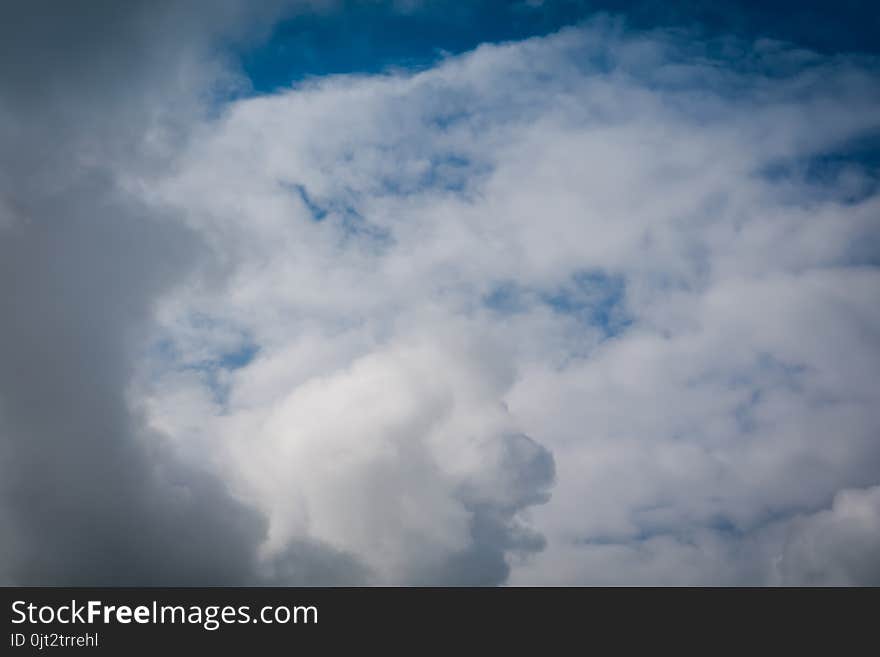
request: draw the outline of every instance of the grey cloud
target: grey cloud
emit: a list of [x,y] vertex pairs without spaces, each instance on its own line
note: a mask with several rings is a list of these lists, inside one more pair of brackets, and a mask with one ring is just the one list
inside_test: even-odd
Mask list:
[[836,494],[831,508],[792,519],[786,530],[782,553],[775,559],[776,571],[781,584],[792,585],[825,586],[880,585],[880,487],[864,489],[846,490]]
[[8,584],[150,584],[241,583],[253,580],[256,548],[266,534],[265,518],[232,498],[219,478],[178,462],[165,446],[163,437],[147,430],[141,419],[129,411],[125,396],[132,364],[158,296],[187,275],[204,254],[198,237],[174,215],[143,204],[119,186],[120,174],[163,164],[172,133],[180,136],[222,70],[207,49],[213,39],[244,37],[262,18],[237,1],[195,3],[165,2],[6,2],[0,29],[0,343],[0,516],[5,521],[0,546],[0,580]]
[[256,581],[263,585],[280,586],[347,586],[363,586],[375,583],[374,573],[354,555],[317,540],[306,538],[297,538],[289,542],[282,551],[259,567],[260,574]]
[[241,581],[253,550],[265,530],[261,518],[231,500],[220,484],[205,475],[183,474],[163,451],[160,440],[144,431],[139,420],[128,413],[124,395],[130,372],[130,355],[155,296],[187,271],[187,262],[200,252],[194,236],[177,223],[156,216],[115,192],[111,184],[95,178],[28,200],[27,218],[4,229],[0,243],[0,357],[5,365],[0,373],[0,432],[3,438],[3,495],[9,535],[16,538],[9,581],[23,583],[128,583]]
[[552,453],[524,434],[507,434],[500,438],[500,454],[497,472],[502,479],[501,494],[487,494],[472,484],[464,487],[461,494],[465,506],[471,514],[470,525],[471,543],[467,549],[452,555],[433,573],[422,574],[415,583],[470,586],[495,586],[507,581],[510,571],[508,556],[522,557],[537,553],[544,549],[546,541],[542,535],[519,521],[516,515],[527,507],[548,502],[555,477],[555,465]]

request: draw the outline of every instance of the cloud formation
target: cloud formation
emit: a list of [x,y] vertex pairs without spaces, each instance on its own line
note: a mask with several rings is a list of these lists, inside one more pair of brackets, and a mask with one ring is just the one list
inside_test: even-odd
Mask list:
[[233,498],[213,473],[181,463],[130,409],[123,394],[146,326],[150,324],[155,300],[186,275],[203,249],[198,238],[174,212],[146,204],[119,185],[120,175],[149,175],[167,162],[172,145],[203,112],[203,99],[226,84],[225,65],[210,54],[215,40],[241,34],[246,14],[236,2],[211,3],[210,15],[195,3],[97,2],[82,6],[30,2],[8,5],[0,31],[3,52],[0,65],[0,255],[0,491],[0,583],[53,585],[242,583],[253,579],[257,549],[266,531],[265,518]]
[[[818,55],[776,42],[703,41],[680,31],[631,32],[605,17],[543,38],[482,47],[421,72],[317,78],[274,93],[205,106],[205,91],[229,73],[224,61],[197,54],[201,91],[145,87],[161,101],[186,99],[165,123],[145,118],[131,132],[139,157],[105,151],[86,176],[65,174],[61,192],[4,185],[4,225],[0,246],[5,324],[0,345],[9,368],[0,377],[0,426],[13,477],[4,479],[3,511],[16,529],[0,550],[7,580],[30,582],[253,582],[287,584],[820,584],[876,582],[880,549],[878,375],[880,371],[878,172],[870,157],[880,127],[878,62],[867,57]],[[104,123],[85,133],[80,125],[61,143],[83,158],[83,136],[107,135]],[[45,528],[80,547],[62,560],[44,537]],[[141,117],[122,91],[116,117]],[[98,551],[118,556],[85,570]]]

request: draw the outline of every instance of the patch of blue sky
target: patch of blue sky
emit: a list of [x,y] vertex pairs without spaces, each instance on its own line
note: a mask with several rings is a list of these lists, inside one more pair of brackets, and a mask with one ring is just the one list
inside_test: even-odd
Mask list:
[[606,339],[620,334],[633,324],[633,320],[626,308],[626,284],[622,277],[595,270],[578,272],[563,285],[544,290],[532,290],[509,281],[497,285],[482,298],[484,306],[496,312],[504,314],[516,314],[524,312],[538,304],[550,309],[555,313],[572,318],[584,326],[599,330]]
[[[305,186],[299,183],[280,181],[280,185],[295,195],[303,204],[308,211],[312,221],[319,223],[326,221],[333,221],[341,228],[344,241],[357,240],[362,247],[368,244],[373,248],[381,252],[391,246],[394,242],[391,231],[367,220],[357,208],[357,195],[350,191],[331,199],[319,198],[311,194]],[[390,188],[387,193],[393,193]]]
[[228,370],[236,370],[244,367],[252,362],[259,352],[259,347],[252,343],[244,343],[237,348],[223,354],[215,361],[218,367]]
[[601,329],[605,337],[612,337],[619,334],[632,324],[632,319],[626,311],[626,284],[622,277],[595,270],[576,273],[567,284],[553,291],[539,295],[542,301],[558,313],[574,317],[584,324]]
[[210,391],[215,403],[224,408],[228,401],[230,386],[228,379],[228,374],[234,371],[245,367],[253,361],[259,352],[259,347],[251,343],[244,343],[234,349],[226,352],[211,360],[199,363],[191,367],[201,374]]
[[[157,373],[173,371],[198,373],[209,389],[216,403],[222,406],[226,403],[229,385],[225,382],[229,374],[245,367],[255,360],[260,350],[259,346],[242,335],[240,340],[232,341],[223,348],[210,349],[193,358],[185,358],[185,351],[172,339],[166,336],[157,340],[149,347],[147,354]],[[215,322],[202,316],[191,319],[194,326],[216,326]]]
[[734,420],[739,431],[744,434],[752,434],[757,430],[758,424],[755,413],[764,396],[763,391],[759,388],[755,388],[750,391],[746,400],[736,406],[733,413]]
[[471,161],[466,157],[450,154],[439,157],[434,157],[429,161],[429,165],[422,177],[422,184],[429,188],[438,188],[449,191],[462,191],[471,176]]
[[510,281],[506,281],[495,285],[482,299],[483,305],[487,308],[495,312],[502,314],[509,315],[521,313],[527,311],[534,302],[527,290],[515,283]]
[[798,201],[803,202],[803,184],[812,192],[809,199],[821,201],[832,200],[846,204],[856,204],[880,193],[880,132],[857,137],[830,149],[803,157],[774,161],[758,172],[761,177],[774,184],[791,182],[798,183]]
[[253,361],[259,352],[259,346],[248,342],[240,344],[226,351],[198,359],[188,360],[182,360],[180,349],[170,340],[165,339],[158,342],[153,347],[152,354],[157,360],[161,360],[166,365],[170,365],[179,370],[190,370],[200,372],[210,372],[219,370],[232,371],[245,367]]
[[340,224],[343,230],[343,243],[355,242],[360,248],[368,247],[377,255],[384,253],[396,243],[391,230],[366,220],[357,211],[341,215]]
[[552,33],[564,27],[582,22],[600,13],[620,14],[628,27],[639,30],[667,27],[684,28],[708,37],[733,35],[748,40],[773,39],[791,42],[803,48],[825,53],[857,52],[880,53],[880,15],[873,3],[856,0],[770,0],[754,1],[718,0],[709,4],[685,0],[471,0],[427,0],[406,5],[406,10],[391,0],[370,1],[347,0],[322,11],[302,12],[279,22],[268,40],[238,54],[243,69],[251,82],[254,93],[267,93],[311,77],[334,74],[373,73],[397,69],[417,70],[428,67],[446,55],[466,52],[481,44],[515,40]]
[[749,412],[763,400],[762,392],[772,388],[802,393],[804,379],[811,371],[800,363],[786,362],[767,352],[757,352],[739,368],[727,368],[716,370],[709,370],[687,380],[686,385],[690,388],[704,388],[708,386],[720,386],[731,390],[736,389],[747,393],[742,402],[737,408],[736,412],[742,414]]
[[[682,524],[680,519],[669,515],[672,507],[658,507],[636,510],[631,519],[635,525],[634,531],[609,534],[600,534],[576,537],[573,544],[584,547],[626,545],[648,542],[653,539],[662,537],[671,538],[680,542],[687,543],[691,541],[695,531],[710,530],[720,534],[735,537],[744,536],[746,532],[731,519],[723,514],[717,514],[702,518],[696,518]],[[661,514],[656,519],[652,516],[656,513]]]
[[551,32],[577,21],[587,13],[582,2],[550,2],[539,8],[524,2],[481,0],[470,2],[428,0],[404,11],[396,10],[393,2],[345,1],[333,10],[297,15],[279,24],[268,42],[252,51],[241,54],[242,65],[257,92],[267,92],[309,77],[346,73],[375,73],[393,69],[418,69],[428,67],[447,54],[455,54],[470,50],[482,43],[514,40]]
[[[690,514],[683,523],[677,512],[679,508],[677,504],[659,503],[633,509],[630,519],[638,529],[636,540],[643,541],[658,536],[670,536],[682,541],[687,541],[694,530],[709,529],[716,532],[729,535],[742,535],[743,531],[736,521],[723,513],[708,511],[704,513]],[[711,497],[706,500],[711,506],[720,506],[724,503],[720,499]]]
[[278,184],[300,201],[308,212],[311,219],[316,222],[324,221],[329,216],[351,216],[357,219],[362,219],[356,207],[358,195],[351,190],[338,191],[330,198],[315,194],[305,185],[299,182],[293,181],[279,180]]
[[179,369],[194,371],[198,373],[210,391],[214,401],[219,407],[225,407],[229,396],[230,386],[228,379],[230,373],[245,367],[253,361],[259,352],[259,347],[251,343],[244,343],[232,349],[208,359],[184,365]]
[[392,196],[405,196],[429,192],[463,194],[481,180],[491,170],[490,166],[477,164],[466,156],[451,153],[432,156],[412,173],[408,174],[404,172],[380,180],[379,193]]
[[295,183],[282,183],[283,187],[292,191],[296,194],[308,210],[313,220],[320,223],[327,215],[329,211],[327,207],[313,199],[304,185]]
[[[729,537],[745,538],[767,528],[799,516],[810,515],[826,509],[832,504],[836,491],[832,490],[826,494],[817,496],[811,503],[799,504],[783,504],[765,507],[753,518],[736,518],[724,513],[709,513],[692,515],[684,520],[674,512],[680,506],[673,504],[655,504],[634,509],[629,518],[633,526],[632,531],[578,536],[573,539],[574,545],[583,547],[625,545],[645,542],[658,537],[668,537],[683,543],[692,543],[696,532],[707,529]],[[719,507],[726,502],[714,496],[704,501]]]

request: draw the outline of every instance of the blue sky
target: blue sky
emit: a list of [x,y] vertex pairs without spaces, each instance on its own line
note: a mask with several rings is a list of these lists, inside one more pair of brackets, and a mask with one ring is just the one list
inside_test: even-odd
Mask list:
[[430,65],[445,54],[459,54],[484,43],[514,40],[547,34],[605,12],[623,17],[630,28],[641,30],[668,27],[692,29],[706,37],[737,36],[749,40],[763,38],[781,39],[821,53],[880,53],[880,13],[874,3],[855,0],[826,1],[820,0],[775,0],[740,2],[729,0],[702,2],[691,0],[553,0],[530,4],[523,0],[429,0],[402,9],[387,1],[359,2],[343,1],[344,8],[304,14],[281,21],[275,26],[268,41],[238,54],[256,93],[282,88],[306,77],[338,73],[373,73],[392,68],[417,69]]
[[[732,37],[746,42],[773,38],[824,55],[880,54],[880,12],[873,3],[856,0],[829,2],[822,0],[789,0],[700,2],[693,0],[522,0],[424,0],[413,2],[345,0],[331,9],[306,12],[279,21],[264,41],[235,53],[255,95],[282,90],[302,80],[337,74],[369,74],[392,71],[423,70],[447,56],[468,52],[481,44],[512,41],[549,34],[606,13],[634,32],[669,28],[686,30],[691,38],[705,41],[711,54],[713,39],[718,39],[719,58],[723,60],[724,43]],[[833,151],[810,155],[807,159],[773,164],[766,173],[775,177],[807,176],[819,183],[832,181],[853,162],[871,173],[870,180],[852,189],[853,200],[871,194],[880,180],[880,135],[860,135],[849,143],[837,145]],[[319,219],[326,211],[305,197]]]

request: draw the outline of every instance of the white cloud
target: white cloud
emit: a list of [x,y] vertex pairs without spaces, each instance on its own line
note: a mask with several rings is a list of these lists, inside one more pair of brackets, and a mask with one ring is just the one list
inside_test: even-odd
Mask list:
[[[307,83],[284,93],[234,102],[219,120],[199,126],[189,148],[162,180],[129,180],[146,199],[179,208],[214,250],[216,267],[168,298],[160,309],[161,339],[175,346],[175,358],[152,356],[131,396],[185,454],[201,455],[270,518],[266,560],[303,540],[319,541],[362,561],[374,582],[503,582],[509,562],[514,583],[774,582],[775,549],[786,549],[785,581],[823,581],[821,552],[782,546],[782,527],[796,513],[819,514],[800,531],[804,541],[847,511],[838,490],[876,485],[880,462],[878,392],[880,321],[876,176],[856,161],[841,169],[813,157],[842,148],[878,129],[876,62],[806,56],[776,44],[735,45],[735,62],[717,62],[679,35],[624,35],[613,23],[600,22],[545,38],[485,48],[412,76],[340,76]],[[253,361],[235,369],[212,365],[247,342],[260,348]],[[866,532],[853,544],[863,560],[877,551],[877,533]],[[551,502],[540,505],[553,471],[542,445],[554,454],[557,476]]]
[[880,565],[876,559],[877,548],[880,543],[880,486],[867,489],[842,491],[836,495],[830,509],[794,519],[790,525],[782,553],[776,563],[779,580],[785,584],[831,585],[837,586],[877,585],[880,580]]

